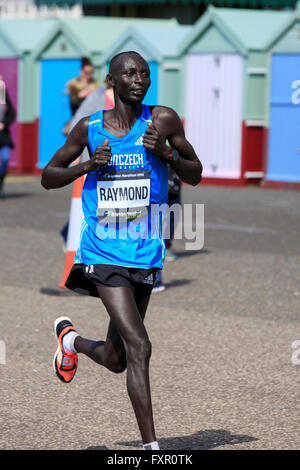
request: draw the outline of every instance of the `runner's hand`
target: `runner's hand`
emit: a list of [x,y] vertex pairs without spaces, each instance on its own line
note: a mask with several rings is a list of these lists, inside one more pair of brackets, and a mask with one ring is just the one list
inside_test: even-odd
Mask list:
[[169,158],[170,150],[161,136],[153,124],[148,123],[148,128],[143,136],[143,143],[144,147],[160,157],[164,160],[167,161]]
[[88,172],[93,171],[95,171],[100,167],[106,166],[109,162],[112,156],[111,149],[112,148],[108,145],[110,140],[106,139],[101,146],[99,146],[96,148],[94,153],[88,163],[88,168],[89,168]]

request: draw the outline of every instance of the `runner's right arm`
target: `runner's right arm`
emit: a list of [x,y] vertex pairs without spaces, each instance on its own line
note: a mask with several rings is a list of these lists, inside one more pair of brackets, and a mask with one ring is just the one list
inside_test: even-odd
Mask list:
[[[41,182],[42,186],[46,189],[60,188],[69,184],[78,178],[89,172],[97,170],[99,166],[104,166],[108,164],[112,155],[108,140],[105,140],[101,146],[97,147],[93,156],[89,148],[88,137],[88,133],[89,117],[83,117],[75,126],[70,133],[65,143],[55,154],[43,170]],[[90,160],[79,164],[70,166],[81,154],[86,145],[88,147],[90,155]]]

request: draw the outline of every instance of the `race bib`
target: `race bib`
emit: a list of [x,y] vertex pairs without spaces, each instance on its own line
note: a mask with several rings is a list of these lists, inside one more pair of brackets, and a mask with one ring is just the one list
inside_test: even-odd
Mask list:
[[150,174],[149,170],[136,170],[132,171],[111,171],[101,174],[97,183],[98,203],[98,216],[115,216],[124,217],[128,220],[138,217],[148,209],[150,201]]

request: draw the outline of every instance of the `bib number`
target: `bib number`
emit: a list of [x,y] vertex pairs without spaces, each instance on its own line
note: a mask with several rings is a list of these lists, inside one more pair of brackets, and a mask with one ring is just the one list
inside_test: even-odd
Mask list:
[[98,216],[117,216],[121,217],[125,215],[127,220],[131,220],[140,217],[141,213],[147,211],[150,203],[150,174],[149,170],[135,170],[133,171],[112,171],[101,174],[97,183],[98,203]]

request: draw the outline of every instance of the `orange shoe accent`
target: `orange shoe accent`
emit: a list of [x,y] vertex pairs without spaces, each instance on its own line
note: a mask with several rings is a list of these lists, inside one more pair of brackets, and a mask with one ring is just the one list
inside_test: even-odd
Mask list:
[[53,368],[60,380],[68,384],[74,377],[77,370],[78,364],[78,353],[71,353],[63,349],[63,338],[68,332],[72,331],[76,331],[75,326],[66,326],[62,331],[57,339],[58,341],[58,347],[53,360]]
[[58,338],[59,344],[61,348],[64,352],[66,352],[63,347],[62,340],[64,335],[71,331],[76,331],[75,327],[73,326],[66,326],[62,331],[60,334]]
[[78,364],[78,357],[77,353],[72,354],[64,353],[59,349],[56,354],[54,360],[54,369],[59,379],[66,383],[70,383],[74,377],[77,370]]

